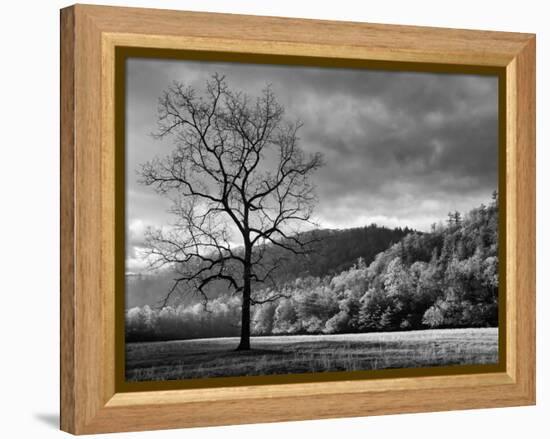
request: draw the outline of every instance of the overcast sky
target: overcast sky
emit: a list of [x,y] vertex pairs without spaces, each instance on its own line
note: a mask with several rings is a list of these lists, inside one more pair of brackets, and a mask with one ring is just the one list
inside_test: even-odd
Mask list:
[[316,221],[325,228],[348,228],[375,223],[392,227],[407,226],[420,230],[428,230],[431,223],[445,219],[447,212],[457,210],[463,212],[488,201],[493,190],[497,189],[498,161],[498,78],[490,76],[435,74],[364,70],[140,59],[129,59],[127,63],[126,143],[127,207],[127,271],[138,271],[143,264],[136,251],[142,242],[146,226],[159,226],[172,222],[167,210],[170,203],[155,193],[153,189],[139,184],[136,171],[140,164],[156,156],[165,156],[172,148],[170,141],[154,140],[150,134],[156,130],[157,98],[175,79],[203,91],[206,79],[215,72],[225,75],[230,88],[256,96],[269,83],[289,119],[300,119],[304,124],[299,134],[301,147],[307,152],[322,152],[327,164],[313,175],[319,199],[315,212]]

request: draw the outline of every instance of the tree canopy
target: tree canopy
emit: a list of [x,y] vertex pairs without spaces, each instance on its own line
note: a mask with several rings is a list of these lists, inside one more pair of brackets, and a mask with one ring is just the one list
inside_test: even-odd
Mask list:
[[298,133],[302,123],[285,119],[283,110],[270,87],[266,87],[257,99],[230,89],[223,76],[214,73],[202,92],[176,81],[159,97],[157,139],[171,137],[174,147],[170,155],[144,163],[141,169],[141,182],[172,200],[171,212],[176,220],[169,230],[151,230],[147,239],[150,259],[154,267],[175,266],[178,274],[164,301],[165,306],[172,294],[179,291],[180,284],[191,285],[193,290],[201,294],[205,304],[210,299],[206,290],[210,283],[223,281],[233,293],[242,295],[241,349],[249,349],[250,305],[279,299],[279,294],[259,299],[254,297],[251,282],[266,282],[279,264],[272,260],[264,264],[262,249],[267,243],[296,254],[306,253],[309,242],[297,238],[296,232],[301,224],[310,222],[316,199],[310,175],[323,164],[320,154],[306,155],[300,147]]

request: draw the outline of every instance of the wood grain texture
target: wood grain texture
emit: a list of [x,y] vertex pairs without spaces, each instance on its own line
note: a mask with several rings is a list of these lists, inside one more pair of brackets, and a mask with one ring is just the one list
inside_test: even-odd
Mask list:
[[432,388],[416,392],[405,390],[383,390],[374,392],[354,393],[321,394],[302,396],[299,386],[295,391],[295,396],[235,400],[226,397],[233,390],[227,389],[225,399],[184,404],[171,404],[164,402],[153,404],[110,407],[99,412],[94,422],[86,427],[83,433],[142,430],[253,423],[311,419],[322,419],[404,413],[497,407],[531,404],[529,400],[500,386],[488,386],[467,389],[455,388],[450,395],[449,389]]
[[[532,404],[535,399],[535,304],[535,43],[533,35],[279,18],[181,12],[77,5],[61,12],[61,238],[61,429],[77,434],[89,433],[384,414]],[[115,393],[114,376],[114,238],[115,199],[114,194],[114,51],[117,46],[147,47],[359,59],[403,62],[493,66],[506,69],[507,128],[506,132],[507,276],[507,354],[506,373],[254,386],[247,387],[127,393]]]
[[[307,47],[322,56],[346,57],[349,52],[353,58],[362,57],[370,59],[505,66],[521,48],[527,38],[525,34],[407,26],[402,26],[275,17],[264,17],[229,14],[219,14],[151,9],[124,8],[78,5],[103,31],[121,34],[156,36],[150,43],[156,41],[164,48],[163,40],[182,37],[202,39],[206,38],[219,44],[225,41],[232,45],[232,50],[242,50],[239,44],[259,42],[265,52],[282,45],[285,51],[294,48]],[[254,47],[254,53],[260,51],[260,47]]]
[[[517,263],[511,255],[515,253],[517,239],[516,224],[516,219],[518,215],[517,206],[517,150],[516,146],[517,136],[517,121],[516,117],[517,111],[517,76],[516,61],[514,60],[506,67],[506,172],[505,176],[506,182],[506,207],[507,217],[505,221],[507,231],[506,238],[506,247],[508,255],[506,259],[506,276],[507,288],[512,290],[516,284],[517,274]],[[506,299],[507,316],[506,320],[507,334],[507,352],[514,352],[517,342],[517,297],[512,293],[508,293]],[[507,371],[514,380],[516,379],[517,362],[515,355],[507,355]]]
[[536,93],[536,52],[535,39],[531,38],[516,58],[516,89],[517,93],[516,112],[516,136],[514,144],[516,151],[516,201],[515,234],[517,241],[514,249],[516,268],[516,282],[512,289],[517,292],[516,316],[517,320],[517,350],[515,354],[517,361],[516,367],[517,381],[522,385],[524,392],[534,400],[536,391],[535,380],[536,356],[535,348],[536,326],[536,278],[535,274],[536,258],[536,144],[536,119],[535,115]]
[[74,131],[75,117],[74,94],[74,74],[75,70],[74,47],[75,43],[74,20],[74,9],[62,10],[60,27],[61,31],[60,76],[61,74],[60,95],[61,116],[60,139],[61,143],[60,158],[60,184],[61,188],[60,199],[61,240],[60,255],[60,293],[61,314],[60,337],[61,346],[60,353],[60,380],[61,428],[66,431],[74,431],[75,405],[75,312],[74,263],[75,259],[74,242],[75,235],[74,224],[74,199],[75,195],[74,178],[74,163],[75,141]]

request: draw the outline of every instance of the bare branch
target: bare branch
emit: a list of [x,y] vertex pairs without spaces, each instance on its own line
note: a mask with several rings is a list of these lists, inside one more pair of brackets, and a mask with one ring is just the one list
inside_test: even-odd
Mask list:
[[310,176],[324,164],[320,154],[307,156],[299,146],[298,133],[302,125],[299,121],[290,123],[284,119],[284,108],[278,103],[271,87],[267,86],[257,98],[229,89],[223,76],[216,74],[207,83],[203,93],[176,81],[158,99],[158,125],[153,137],[157,139],[171,138],[175,146],[170,155],[143,164],[139,170],[140,182],[173,201],[170,212],[176,220],[174,224],[161,230],[150,230],[147,236],[147,256],[153,268],[171,267],[179,274],[162,302],[165,307],[177,292],[194,290],[207,302],[210,289],[222,282],[232,293],[243,294],[243,325],[250,322],[244,316],[247,303],[260,304],[278,300],[286,296],[279,294],[252,297],[251,285],[273,282],[284,258],[265,258],[268,248],[278,248],[293,254],[307,254],[314,240],[311,235],[297,233],[313,226],[311,217],[316,198]]

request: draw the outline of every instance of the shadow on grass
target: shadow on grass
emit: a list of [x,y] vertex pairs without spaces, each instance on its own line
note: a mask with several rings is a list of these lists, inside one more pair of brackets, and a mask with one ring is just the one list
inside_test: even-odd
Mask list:
[[193,363],[198,362],[219,361],[230,360],[247,359],[259,357],[279,358],[295,354],[291,351],[270,349],[253,348],[249,350],[237,350],[235,349],[211,352],[207,351],[200,351],[187,354],[185,357],[186,362]]
[[249,356],[264,355],[289,355],[292,353],[285,350],[263,349],[259,349],[253,348],[249,350],[239,350],[223,351],[223,353],[230,354]]

